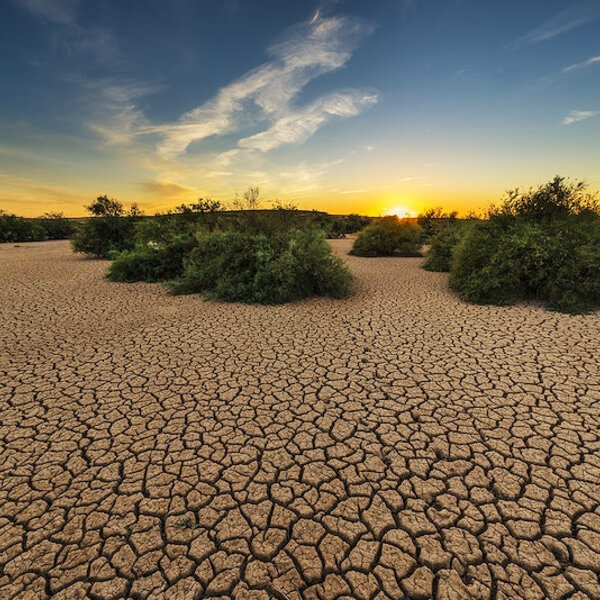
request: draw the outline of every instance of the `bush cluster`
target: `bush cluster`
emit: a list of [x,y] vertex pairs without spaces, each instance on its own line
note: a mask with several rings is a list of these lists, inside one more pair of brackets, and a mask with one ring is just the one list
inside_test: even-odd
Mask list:
[[432,239],[439,231],[443,227],[448,224],[454,224],[458,213],[455,211],[448,213],[444,212],[442,208],[432,208],[418,215],[417,219],[417,223],[421,230],[421,239],[424,244],[430,243]]
[[[121,282],[144,281],[165,281],[173,294],[202,293],[208,298],[251,303],[276,304],[312,296],[341,297],[348,293],[352,277],[340,258],[333,253],[322,232],[306,214],[300,214],[292,207],[278,206],[276,210],[266,211],[251,209],[241,205],[237,211],[216,214],[216,210],[199,211],[178,206],[178,212],[138,221],[131,239],[132,246],[111,255],[114,259],[107,273],[108,279]],[[108,221],[109,217],[103,216],[90,219],[93,223],[98,219]]]
[[25,242],[66,239],[70,237],[73,228],[71,222],[61,213],[47,213],[41,217],[37,218],[26,218],[7,213],[0,209],[0,242]]
[[203,293],[207,298],[251,303],[276,304],[313,296],[342,297],[348,293],[352,277],[340,258],[334,255],[322,232],[316,229],[301,230],[291,229],[276,235],[237,230],[209,232],[199,231],[196,237],[196,245],[187,258],[183,277],[171,285],[173,293]]
[[452,219],[445,221],[441,221],[435,224],[429,239],[430,246],[426,254],[426,259],[423,264],[423,268],[430,271],[441,272],[449,272],[451,268],[454,252],[454,250],[466,232],[471,221],[461,221],[457,219]]
[[344,216],[335,216],[320,212],[315,214],[312,222],[321,229],[322,229],[328,239],[339,239],[343,238],[347,235],[359,232],[369,225],[371,218],[356,214],[352,214]]
[[358,235],[349,254],[366,257],[391,256],[402,256],[407,257],[420,256],[421,240],[421,230],[411,222],[403,221],[394,216],[382,218],[370,224]]
[[107,277],[110,281],[125,282],[143,281],[148,282],[158,282],[172,280],[182,277],[184,270],[184,260],[195,244],[193,237],[182,235],[176,235],[169,240],[160,244],[152,241],[139,244],[131,250],[124,251],[116,255],[108,270]]
[[465,300],[476,303],[505,305],[520,300],[537,299],[552,309],[572,313],[586,312],[600,305],[600,214],[596,200],[585,193],[583,184],[573,184],[557,176],[552,182],[524,193],[512,191],[501,205],[491,209],[486,220],[475,222],[465,231],[454,248],[450,276],[451,287]]

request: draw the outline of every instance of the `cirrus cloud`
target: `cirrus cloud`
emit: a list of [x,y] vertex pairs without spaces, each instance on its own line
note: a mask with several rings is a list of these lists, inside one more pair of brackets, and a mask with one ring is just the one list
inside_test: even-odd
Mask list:
[[371,26],[357,19],[342,16],[324,17],[318,11],[311,19],[290,29],[268,50],[273,59],[220,89],[214,98],[185,113],[175,122],[142,127],[137,135],[156,134],[161,138],[157,145],[158,154],[165,158],[173,158],[186,152],[191,144],[215,136],[233,133],[244,127],[267,125],[267,129],[240,140],[240,147],[266,151],[280,144],[305,140],[332,116],[353,116],[359,113],[361,108],[377,101],[376,93],[368,94],[355,90],[326,95],[303,107],[294,106],[293,101],[307,84],[321,75],[340,69],[347,63],[359,41],[372,30]]
[[583,111],[573,110],[562,121],[563,125],[569,125],[600,115],[600,111],[595,110],[591,110]]

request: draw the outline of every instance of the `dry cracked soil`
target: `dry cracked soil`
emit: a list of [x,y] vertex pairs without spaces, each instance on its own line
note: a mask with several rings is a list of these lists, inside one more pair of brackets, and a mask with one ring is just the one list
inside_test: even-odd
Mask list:
[[[103,279],[107,263],[75,257],[66,242],[0,246],[0,597],[55,600],[132,598],[269,600],[392,599],[600,599],[600,315],[567,316],[526,305],[505,308],[474,306],[460,302],[448,291],[446,275],[423,272],[420,259],[347,259],[357,279],[353,294],[346,300],[315,299],[277,307],[235,305],[204,301],[200,296],[170,297],[159,284],[112,284]],[[347,252],[350,241],[335,241],[336,251]]]

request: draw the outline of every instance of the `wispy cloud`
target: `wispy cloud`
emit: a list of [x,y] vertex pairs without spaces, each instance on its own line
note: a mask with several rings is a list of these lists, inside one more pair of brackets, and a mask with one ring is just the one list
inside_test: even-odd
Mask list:
[[562,69],[562,72],[565,73],[581,69],[595,64],[600,63],[600,55],[592,57],[585,61],[578,63],[573,64]]
[[76,17],[76,10],[79,0],[15,0],[15,2],[24,8],[34,16],[57,24],[66,25],[71,25],[75,23]]
[[[287,164],[267,153],[285,144],[302,144],[333,119],[352,118],[379,101],[376,92],[357,88],[323,91],[315,95],[305,88],[317,78],[342,68],[347,64],[361,40],[374,30],[372,24],[350,16],[325,14],[325,9],[316,12],[307,20],[288,29],[268,49],[268,60],[217,90],[212,98],[187,111],[174,121],[162,122],[151,119],[145,112],[145,99],[164,88],[153,83],[130,80],[124,74],[129,70],[118,66],[122,59],[118,43],[113,44],[112,56],[105,52],[104,45],[110,46],[111,31],[91,30],[78,12],[78,0],[14,0],[36,17],[48,21],[55,30],[63,48],[79,52],[93,60],[112,60],[109,71],[114,73],[113,77],[91,78],[92,70],[69,79],[81,89],[88,111],[86,125],[102,138],[113,156],[118,152],[119,157],[148,172],[148,178],[141,178],[140,192],[172,201],[184,199],[200,190],[204,181],[210,180],[213,188],[218,188],[221,180],[228,188],[255,183],[265,187],[274,186],[279,193],[297,195],[316,189],[322,176],[342,160]],[[91,39],[88,47],[75,45],[83,43],[87,33]],[[216,145],[211,143],[218,136],[223,136]],[[274,160],[279,165],[275,172],[272,167]]]
[[308,106],[278,119],[269,129],[249,137],[244,138],[239,141],[239,147],[248,148],[267,152],[282,145],[305,141],[315,133],[317,129],[333,117],[348,117],[358,115],[363,107],[377,102],[377,95],[373,93],[367,93],[356,91],[334,93],[320,98]]
[[519,47],[531,45],[548,40],[588,23],[600,17],[600,3],[596,0],[589,0],[584,2],[580,2],[561,12],[537,26],[510,44],[508,46],[514,49]]
[[573,110],[563,119],[562,124],[565,125],[569,125],[600,115],[600,111],[594,111],[590,110],[586,111],[581,111]]
[[103,137],[108,144],[127,144],[142,128],[147,127],[149,123],[142,110],[138,107],[136,102],[141,98],[157,93],[162,89],[161,85],[144,82],[108,79],[91,80],[82,79],[77,80],[87,93],[95,98],[95,105],[96,117],[88,126]]
[[360,39],[371,30],[370,26],[361,21],[347,17],[324,17],[317,11],[310,20],[288,30],[280,40],[269,49],[272,59],[221,89],[214,98],[186,113],[177,122],[146,127],[139,133],[153,133],[162,136],[157,148],[162,157],[172,158],[185,152],[190,144],[214,136],[237,131],[241,128],[268,122],[272,124],[266,131],[245,138],[240,142],[241,147],[267,150],[276,147],[275,137],[283,143],[305,139],[331,116],[351,116],[358,113],[357,107],[377,100],[372,93],[370,102],[361,102],[360,98],[365,95],[355,91],[343,92],[323,98],[306,107],[297,109],[291,104],[302,89],[316,77],[343,67],[347,62]]

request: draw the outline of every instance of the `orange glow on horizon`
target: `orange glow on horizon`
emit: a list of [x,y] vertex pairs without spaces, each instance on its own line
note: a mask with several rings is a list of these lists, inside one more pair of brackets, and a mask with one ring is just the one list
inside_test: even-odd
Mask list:
[[387,211],[386,215],[392,215],[396,216],[401,219],[405,218],[409,218],[416,217],[418,213],[404,205],[395,205]]

